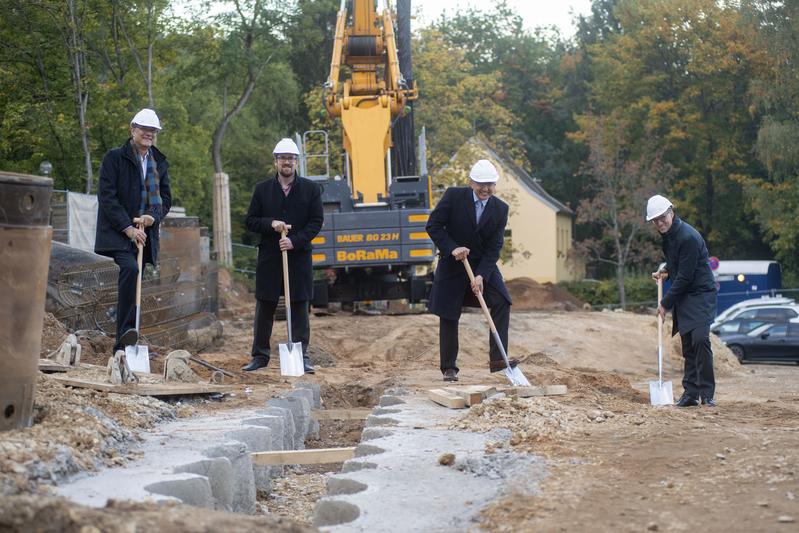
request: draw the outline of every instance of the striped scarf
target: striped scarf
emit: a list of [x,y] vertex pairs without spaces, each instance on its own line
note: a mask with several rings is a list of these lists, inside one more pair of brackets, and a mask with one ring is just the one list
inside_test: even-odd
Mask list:
[[159,178],[154,157],[152,151],[150,151],[147,158],[146,174],[144,180],[144,186],[141,190],[140,214],[151,214],[155,219],[159,219],[162,202],[160,195]]

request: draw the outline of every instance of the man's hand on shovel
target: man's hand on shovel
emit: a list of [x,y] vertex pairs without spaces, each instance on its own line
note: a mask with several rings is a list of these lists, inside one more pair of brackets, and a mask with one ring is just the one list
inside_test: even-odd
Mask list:
[[276,220],[272,222],[272,226],[277,232],[281,233],[281,238],[278,243],[280,251],[286,251],[294,249],[294,246],[292,242],[285,234],[290,230],[292,226],[283,222],[283,221]]
[[135,242],[137,246],[144,246],[147,238],[144,228],[153,224],[154,220],[152,216],[148,215],[143,215],[142,217],[133,219],[134,226],[131,227],[125,232],[129,239]]

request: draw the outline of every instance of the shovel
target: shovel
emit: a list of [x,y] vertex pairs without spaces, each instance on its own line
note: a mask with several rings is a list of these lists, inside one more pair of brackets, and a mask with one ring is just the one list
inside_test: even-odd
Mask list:
[[[660,316],[657,316],[658,328],[658,381],[649,381],[650,402],[652,406],[667,405],[671,405],[674,403],[672,385],[671,381],[663,381],[662,375],[663,345],[663,322]],[[663,283],[662,279],[657,279],[658,289],[658,305],[663,298]]]
[[[302,376],[304,373],[302,343],[294,343],[292,340],[291,306],[289,276],[287,251],[282,249],[283,278],[284,282],[284,296],[286,311],[286,317],[288,332],[288,344],[279,343],[279,354],[281,375],[286,376]],[[287,234],[285,229],[281,234],[281,238],[285,238]]]
[[[139,344],[141,337],[140,332],[141,310],[141,291],[143,264],[143,245],[137,242],[138,253],[137,257],[138,271],[135,302],[136,308],[136,314],[135,329],[127,331],[123,336],[123,342],[126,336],[135,334],[135,339],[133,343],[125,345],[125,358],[130,371],[150,373],[150,366],[148,346]],[[143,221],[139,218],[135,218],[134,222],[139,229],[143,229]]]
[[[490,328],[491,332],[505,362],[506,367],[503,371],[513,386],[522,387],[529,387],[530,383],[524,375],[519,367],[511,367],[507,354],[483,297],[482,292],[478,292],[477,297],[481,306],[484,315]],[[471,282],[475,283],[475,278],[467,258],[462,260]]]

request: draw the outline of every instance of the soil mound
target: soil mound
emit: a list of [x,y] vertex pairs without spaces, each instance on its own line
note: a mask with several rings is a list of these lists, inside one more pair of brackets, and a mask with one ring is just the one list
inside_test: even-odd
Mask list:
[[513,301],[513,309],[522,311],[531,310],[561,310],[570,311],[581,309],[584,303],[563,288],[548,282],[541,284],[530,278],[524,277],[512,279],[505,283]]

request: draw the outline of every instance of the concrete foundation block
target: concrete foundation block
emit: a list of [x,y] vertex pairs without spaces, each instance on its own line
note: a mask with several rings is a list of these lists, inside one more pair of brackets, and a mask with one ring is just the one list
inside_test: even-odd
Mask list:
[[371,414],[376,416],[380,416],[399,413],[402,411],[399,409],[391,409],[378,407],[378,408],[373,409],[372,413]]
[[313,399],[312,408],[316,409],[320,409],[322,407],[321,396],[321,388],[318,383],[308,382],[298,382],[293,385],[295,389],[301,388],[311,390],[313,395]]
[[144,490],[152,493],[175,498],[186,504],[210,509],[214,509],[215,498],[212,493],[210,481],[206,477],[192,474],[186,474],[186,477],[161,481],[150,484],[144,487]]
[[[256,452],[271,451],[272,439],[272,433],[270,427],[260,426],[242,426],[242,428],[227,433],[226,436],[231,439],[238,441],[244,444],[249,452]],[[271,491],[271,473],[269,465],[251,465],[254,485],[256,490],[262,491],[268,493]]]
[[223,457],[218,457],[178,466],[174,469],[175,473],[182,473],[187,472],[207,477],[210,485],[211,493],[214,501],[213,508],[230,512],[232,510],[234,478],[230,461]]
[[365,422],[365,427],[386,426],[395,426],[399,424],[398,420],[388,417],[369,415]]
[[355,449],[354,456],[357,457],[361,457],[380,454],[385,452],[386,450],[377,446],[372,445],[368,444],[358,444]]
[[230,461],[234,482],[232,496],[232,511],[247,514],[254,514],[256,509],[256,489],[254,469],[247,444],[240,442],[229,442],[210,448],[205,452],[208,457],[223,457]]
[[344,462],[341,472],[346,473],[354,472],[367,469],[377,469],[377,464],[365,461],[353,460],[349,460]]
[[313,525],[316,527],[332,526],[351,522],[359,517],[360,511],[358,507],[350,503],[336,500],[320,500],[315,507],[314,514]]
[[405,404],[406,402],[397,396],[387,395],[382,395],[379,400],[379,405],[382,407],[387,407],[395,405]]
[[269,406],[261,413],[268,416],[278,416],[284,420],[283,445],[283,450],[291,450],[295,449],[295,429],[294,418],[290,410],[282,407]]
[[332,496],[339,495],[353,494],[364,491],[369,487],[365,484],[352,479],[335,477],[329,477],[326,483],[327,494]]
[[369,428],[365,428],[362,433],[361,438],[362,441],[366,441],[373,440],[389,436],[393,434],[393,432],[386,429],[382,429],[375,427],[371,427]]
[[295,427],[294,438],[294,449],[304,449],[304,442],[308,432],[311,417],[310,414],[310,403],[305,397],[290,397],[272,399],[267,401],[268,406],[288,409],[293,415]]

